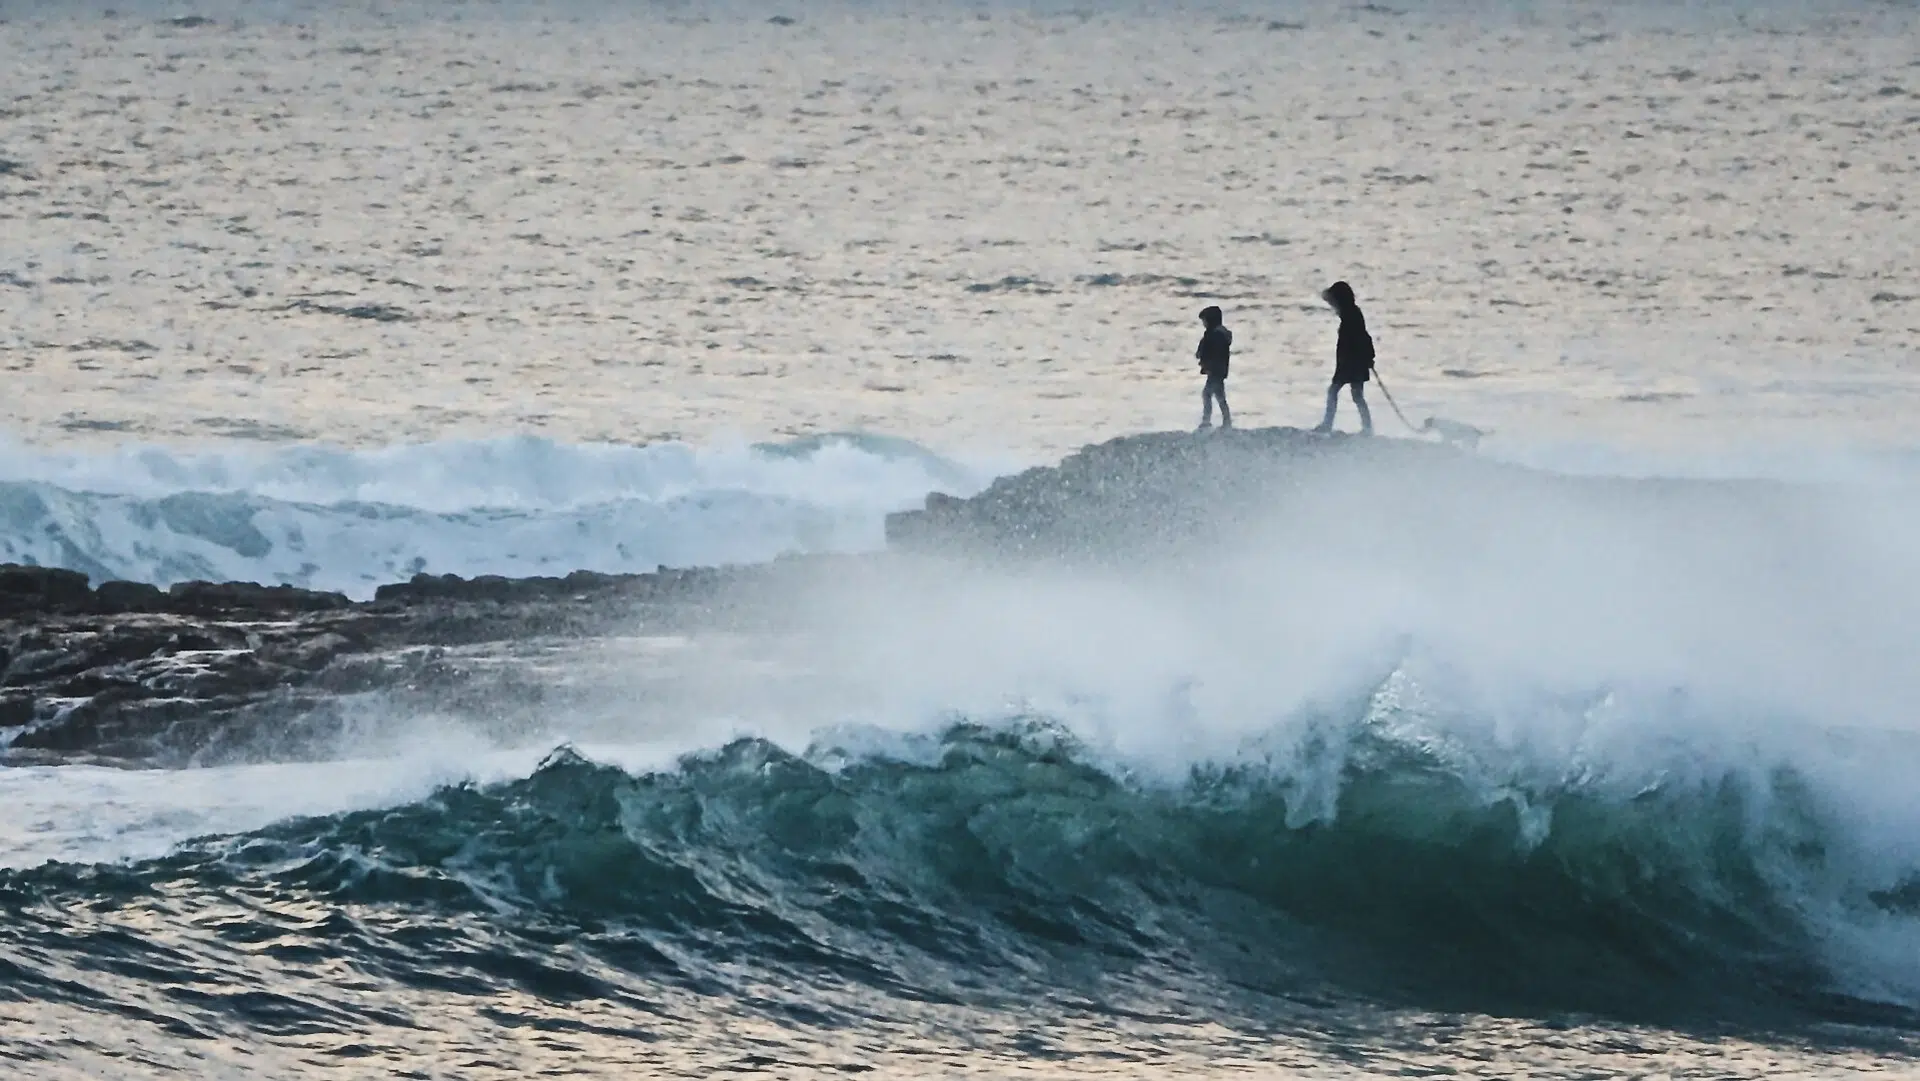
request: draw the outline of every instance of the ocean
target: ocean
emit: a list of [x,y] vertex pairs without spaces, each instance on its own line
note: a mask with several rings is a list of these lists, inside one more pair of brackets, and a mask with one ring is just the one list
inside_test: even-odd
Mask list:
[[[805,586],[734,625],[641,613],[611,632],[418,647],[518,690],[326,691],[351,724],[321,743],[179,764],[36,758],[0,766],[0,1064],[18,1078],[975,1077],[1920,1077],[1920,676],[1920,441],[1920,279],[1907,185],[1920,166],[1920,10],[1899,2],[1073,4],[458,0],[0,2],[0,562],[72,569],[100,582],[259,581],[370,599],[415,575],[543,577],[791,561]],[[1549,479],[1509,488],[1466,470],[1420,485],[1353,470],[1269,492],[1274,513],[1207,550],[1082,568],[888,559],[887,515],[957,498],[1106,439],[1198,421],[1197,310],[1218,304],[1235,335],[1230,397],[1242,428],[1318,421],[1337,327],[1319,291],[1351,281],[1380,351],[1372,414],[1383,438],[1437,415],[1485,430],[1477,456]],[[37,724],[8,699],[78,647],[18,615],[0,652],[0,757]]]

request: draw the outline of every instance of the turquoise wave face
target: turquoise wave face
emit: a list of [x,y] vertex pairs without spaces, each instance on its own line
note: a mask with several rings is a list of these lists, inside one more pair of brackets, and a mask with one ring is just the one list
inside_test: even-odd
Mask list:
[[1901,1006],[1852,992],[1829,947],[1823,914],[1849,909],[1866,922],[1910,920],[1900,890],[1865,890],[1842,872],[1847,839],[1791,771],[1703,776],[1626,795],[1575,782],[1539,789],[1492,789],[1429,749],[1357,729],[1323,760],[1337,794],[1256,762],[1197,770],[1179,784],[1143,784],[1101,766],[1058,727],[1034,719],[1002,727],[959,724],[891,755],[855,755],[826,744],[800,756],[748,739],[636,776],[562,750],[521,781],[450,787],[403,807],[292,821],[247,835],[201,839],[158,861],[90,867],[55,865],[0,874],[9,988],[22,995],[74,996],[57,974],[76,967],[131,971],[183,963],[220,985],[237,952],[268,941],[281,954],[373,973],[402,985],[556,997],[654,996],[660,989],[748,1001],[765,985],[1003,1007],[1027,994],[1116,1005],[1133,994],[1206,999],[1240,1016],[1279,1018],[1306,1002],[1345,1000],[1530,1015],[1575,1010],[1632,1019],[1913,1021]]

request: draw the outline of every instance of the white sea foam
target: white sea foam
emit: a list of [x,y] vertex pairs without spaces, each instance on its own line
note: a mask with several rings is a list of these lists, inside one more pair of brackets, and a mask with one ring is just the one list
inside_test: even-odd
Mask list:
[[[733,652],[676,655],[673,672],[693,690],[659,697],[672,716],[652,716],[641,695],[604,719],[556,718],[581,745],[604,748],[713,747],[721,733],[764,735],[797,749],[838,725],[853,753],[886,753],[960,715],[990,723],[1031,712],[1060,720],[1112,771],[1146,784],[1177,783],[1198,763],[1233,763],[1276,771],[1301,797],[1277,830],[1335,817],[1347,758],[1313,751],[1315,735],[1362,717],[1449,763],[1488,803],[1513,802],[1534,842],[1551,835],[1556,795],[1627,805],[1645,791],[1731,793],[1752,816],[1751,843],[1778,901],[1796,910],[1843,985],[1877,997],[1920,1002],[1916,921],[1869,899],[1920,874],[1920,810],[1905,779],[1920,759],[1920,729],[1910,712],[1920,684],[1905,654],[1920,593],[1920,519],[1898,492],[1875,486],[1675,485],[1657,480],[1508,488],[1463,472],[1457,485],[1366,475],[1292,494],[1273,526],[1214,551],[1201,576],[1130,566],[1124,573],[911,566],[825,584],[804,640],[765,647],[781,670],[768,676]],[[877,543],[879,513],[954,482],[950,466],[906,447],[833,442],[733,451],[590,449],[489,443],[467,460],[506,463],[496,470],[438,467],[458,482],[401,490],[429,462],[461,462],[459,447],[408,448],[365,455],[295,451],[191,463],[170,455],[118,471],[118,494],[81,496],[64,487],[13,481],[74,521],[81,511],[142,537],[188,537],[261,567],[297,551],[287,518],[342,565],[390,566],[406,537],[432,537],[438,554],[475,564],[536,551],[573,561],[637,539],[717,552],[798,539],[810,514],[827,523],[818,545]],[[14,846],[20,852],[140,854],[181,835],[170,818],[237,830],[279,815],[412,799],[432,780],[417,772],[316,804],[298,786],[324,783],[327,767],[289,767],[294,795],[225,802],[185,787],[98,794],[81,803],[125,806],[128,822]],[[50,473],[68,484],[110,486],[113,470],[84,457]],[[267,539],[267,556],[245,556],[227,532],[236,520]],[[1821,820],[1817,858],[1792,844],[1807,813]],[[349,502],[372,491],[424,507]],[[163,532],[141,517],[168,515],[186,523]],[[341,502],[281,502],[260,492]],[[501,776],[532,762],[524,747]],[[485,765],[489,748],[455,757]],[[1804,797],[1783,797],[1784,774]]]
[[862,550],[882,544],[884,514],[916,504],[931,490],[970,493],[989,471],[950,462],[902,440],[840,435],[791,443],[728,447],[569,445],[523,437],[354,451],[312,446],[191,452],[136,445],[91,455],[0,446],[0,560],[79,569],[99,580],[121,578],[162,584],[197,578],[284,583],[368,596],[377,585],[419,573],[532,575],[761,561],[791,552]]
[[420,754],[398,759],[249,765],[185,771],[136,771],[90,766],[25,767],[0,771],[0,797],[13,812],[0,825],[0,867],[31,867],[45,862],[90,863],[154,858],[193,836],[253,830],[290,817],[331,814],[421,799],[439,786],[467,782],[483,783],[527,775],[538,759],[527,754],[440,745]]
[[[1320,802],[1288,807],[1297,825],[1331,816],[1349,764],[1343,742],[1358,720],[1433,754],[1488,803],[1513,802],[1536,840],[1558,827],[1548,808],[1562,796],[1625,807],[1655,791],[1738,805],[1751,820],[1746,845],[1781,902],[1824,943],[1843,982],[1898,1001],[1920,1001],[1920,921],[1869,899],[1920,878],[1920,806],[1907,779],[1920,764],[1919,678],[1909,656],[1920,609],[1920,515],[1899,488],[1629,479],[1535,484],[1465,469],[1455,478],[1357,472],[1274,496],[1275,520],[1174,570],[1132,565],[1117,573],[998,567],[940,572],[832,598],[810,664],[846,686],[816,717],[853,714],[888,729],[1032,711],[1062,720],[1115,772],[1149,783],[1180,783],[1197,763],[1267,769]],[[797,715],[808,703],[789,693],[777,709]]]

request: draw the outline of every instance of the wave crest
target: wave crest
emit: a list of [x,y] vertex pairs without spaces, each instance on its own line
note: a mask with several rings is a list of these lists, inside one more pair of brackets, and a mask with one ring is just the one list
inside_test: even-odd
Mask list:
[[[1835,970],[1825,920],[1904,920],[1895,901],[1847,879],[1835,854],[1847,841],[1792,771],[1693,778],[1627,795],[1573,781],[1547,789],[1490,789],[1429,749],[1362,725],[1287,772],[1259,760],[1197,770],[1180,784],[1144,783],[1103,765],[1061,728],[1033,719],[1006,726],[961,724],[879,755],[825,742],[798,756],[753,738],[686,759],[675,770],[633,775],[562,749],[522,781],[450,787],[406,807],[290,822],[242,837],[199,841],[164,859],[123,869],[50,868],[7,875],[6,892],[59,890],[79,876],[97,893],[103,875],[207,885],[473,915],[514,928],[621,928],[671,955],[734,956],[936,995],[993,971],[1105,980],[1150,967],[1161,977],[1285,996],[1330,988],[1459,1008],[1596,1010],[1625,1015],[1759,1011],[1849,1016],[1871,1009]],[[1331,805],[1301,810],[1328,794],[1312,762],[1334,770]]]
[[736,448],[572,446],[526,437],[358,451],[302,446],[261,452],[177,452],[151,447],[126,448],[103,455],[43,454],[0,448],[0,559],[162,585],[193,579],[258,581],[369,596],[378,585],[421,573],[523,576],[589,570],[611,573],[646,572],[657,567],[759,562],[792,552],[868,550],[884,544],[884,515],[916,503],[931,489],[967,493],[979,485],[971,471],[903,440],[841,435]]

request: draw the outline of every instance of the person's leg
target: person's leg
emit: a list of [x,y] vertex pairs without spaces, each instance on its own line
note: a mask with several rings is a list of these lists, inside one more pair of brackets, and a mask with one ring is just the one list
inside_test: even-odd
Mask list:
[[1209,379],[1203,386],[1202,396],[1203,406],[1203,415],[1200,427],[1207,428],[1212,426],[1212,394],[1213,382]]
[[1223,428],[1232,428],[1231,414],[1225,391],[1225,382],[1223,378],[1214,381],[1212,385],[1219,404],[1222,419],[1221,423]]
[[1321,432],[1330,432],[1333,426],[1337,408],[1338,393],[1342,385],[1336,381],[1329,386],[1327,394],[1325,413],[1322,422],[1315,430]]
[[1363,434],[1372,434],[1372,425],[1369,408],[1364,398],[1363,390],[1364,384],[1357,383],[1350,384],[1352,397],[1361,418]]

